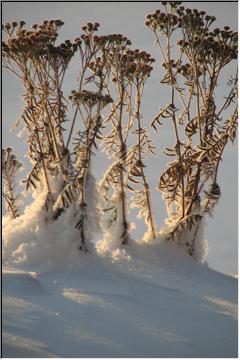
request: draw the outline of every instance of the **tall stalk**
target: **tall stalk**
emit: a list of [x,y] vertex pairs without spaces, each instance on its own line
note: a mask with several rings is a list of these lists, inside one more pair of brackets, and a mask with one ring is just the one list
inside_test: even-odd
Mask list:
[[[168,239],[184,239],[184,234],[190,233],[193,225],[196,229],[192,236],[191,255],[194,255],[195,242],[202,217],[206,214],[211,212],[221,194],[219,185],[217,183],[217,174],[221,158],[225,148],[230,139],[229,132],[234,135],[236,131],[236,114],[229,118],[223,126],[219,114],[223,115],[223,110],[230,108],[236,99],[236,91],[230,90],[228,101],[218,110],[214,100],[216,87],[224,67],[237,57],[237,33],[233,32],[227,25],[222,31],[218,28],[211,30],[211,26],[216,18],[196,9],[185,8],[180,2],[162,2],[164,7],[163,11],[158,9],[152,14],[147,15],[146,24],[153,32],[163,60],[162,66],[165,71],[165,75],[160,83],[171,87],[170,103],[162,108],[151,124],[157,132],[157,125],[161,126],[166,119],[172,119],[176,141],[175,147],[164,149],[164,154],[175,158],[160,178],[159,188],[162,192],[169,211],[168,223],[170,224]],[[185,140],[180,141],[180,127],[184,125]],[[179,103],[176,103],[175,94],[179,94],[179,99],[183,106],[182,111]],[[162,38],[166,38],[166,48],[163,48]],[[174,50],[175,60],[171,59],[171,54]],[[177,112],[181,110],[181,114],[177,117]],[[235,79],[232,86],[237,83]]]

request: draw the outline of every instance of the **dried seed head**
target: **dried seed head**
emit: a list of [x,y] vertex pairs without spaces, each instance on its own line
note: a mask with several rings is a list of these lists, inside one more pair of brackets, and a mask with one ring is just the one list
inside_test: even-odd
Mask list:
[[75,41],[77,45],[81,45],[82,42],[80,38],[79,37],[75,39]]
[[93,25],[93,29],[94,31],[98,31],[98,29],[100,25],[99,23],[95,22]]
[[178,42],[177,40],[177,44],[180,46],[183,46],[184,42],[183,40],[179,40]]
[[11,29],[11,24],[10,23],[6,23],[5,26],[5,28],[7,31]]
[[93,28],[93,24],[90,22],[88,22],[87,25],[89,31],[91,31]]
[[64,22],[62,20],[58,19],[56,21],[55,19],[55,24],[56,26],[60,26],[64,25]]

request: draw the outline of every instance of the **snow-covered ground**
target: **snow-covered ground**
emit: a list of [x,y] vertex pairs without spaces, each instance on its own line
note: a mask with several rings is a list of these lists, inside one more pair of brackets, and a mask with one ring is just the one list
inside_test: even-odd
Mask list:
[[3,271],[3,357],[218,357],[237,357],[237,279],[214,271],[205,264],[200,264],[184,253],[183,249],[167,243],[143,244],[133,243],[124,248],[107,253],[79,253],[79,261],[69,265],[41,268],[15,267],[5,266]]

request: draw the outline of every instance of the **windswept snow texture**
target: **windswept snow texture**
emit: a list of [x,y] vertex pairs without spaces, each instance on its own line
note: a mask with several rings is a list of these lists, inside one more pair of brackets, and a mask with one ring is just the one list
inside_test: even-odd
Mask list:
[[200,264],[184,253],[183,249],[165,244],[140,244],[133,243],[124,248],[101,254],[79,253],[79,264],[64,270],[60,268],[31,271],[24,269],[5,267],[3,273],[3,357],[218,357],[237,357],[237,279],[209,269],[206,264]]

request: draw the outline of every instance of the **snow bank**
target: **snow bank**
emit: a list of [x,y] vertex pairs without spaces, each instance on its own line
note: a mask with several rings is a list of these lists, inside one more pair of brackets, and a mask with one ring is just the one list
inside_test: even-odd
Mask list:
[[[72,205],[64,212],[60,216],[55,222],[49,223],[44,216],[42,209],[45,202],[45,198],[43,194],[38,194],[33,203],[25,209],[25,213],[21,216],[12,220],[4,219],[3,226],[3,262],[10,266],[35,267],[41,269],[52,269],[58,267],[73,268],[78,268],[83,260],[87,256],[92,256],[94,253],[102,257],[108,257],[114,262],[121,260],[128,262],[134,258],[136,263],[139,257],[145,257],[150,263],[154,262],[157,253],[157,263],[162,258],[162,254],[169,250],[168,255],[171,258],[176,256],[180,256],[182,262],[191,257],[186,253],[187,248],[186,243],[191,241],[186,236],[181,238],[177,244],[171,240],[166,241],[166,235],[170,228],[168,228],[158,233],[155,240],[150,235],[146,236],[140,241],[130,240],[129,245],[123,246],[120,244],[119,235],[121,228],[117,229],[117,222],[114,228],[106,229],[101,240],[95,243],[91,242],[90,254],[86,254],[78,249],[80,241],[79,231],[75,227],[76,224],[75,209]],[[202,224],[195,242],[195,250],[194,257],[199,262],[204,263],[206,260],[208,247],[207,241],[203,239]],[[97,230],[97,226],[93,220],[98,216],[93,214],[89,230],[88,237],[93,236]],[[190,239],[193,234],[188,234]]]
[[[209,250],[208,241],[204,237],[204,233],[205,221],[203,217],[199,222],[193,225],[192,226],[191,230],[185,229],[181,232],[177,239],[169,239],[168,242],[174,242],[178,246],[182,247],[186,253],[191,253],[194,259],[200,263],[204,263],[207,259],[208,254]],[[166,227],[161,230],[158,235],[161,240],[164,241],[169,233],[175,228],[175,223],[171,225],[170,224]]]
[[[47,196],[46,190],[43,185],[33,193],[33,201],[31,205],[25,207],[24,214],[14,219],[10,219],[7,215],[3,217],[3,262],[11,266],[33,266],[48,269],[61,266],[70,267],[78,266],[80,260],[83,253],[79,251],[80,241],[80,233],[76,226],[81,214],[81,210],[78,203],[71,205],[63,211],[56,221],[49,220],[51,217],[45,207]],[[101,220],[101,212],[98,208],[99,196],[96,187],[96,182],[94,176],[89,173],[88,180],[88,185],[86,191],[86,198],[87,208],[86,215],[85,234],[87,242],[87,248],[94,253],[94,245],[92,241],[97,234],[100,238],[101,230],[100,226]],[[60,185],[52,179],[51,183],[56,192]]]
[[53,223],[49,223],[43,210],[46,199],[46,195],[43,193],[35,194],[35,198],[32,204],[26,207],[23,215],[10,221],[7,217],[3,221],[3,262],[12,265],[18,265],[39,266],[43,268],[48,267],[53,267],[62,263],[62,265],[79,261],[79,252],[78,248],[79,242],[79,232],[75,227],[74,216],[74,208],[70,207]]
[[111,254],[91,254],[91,258],[81,256],[81,268],[65,272],[63,268],[49,272],[43,271],[34,274],[7,268],[3,270],[3,357],[10,357],[113,357],[135,357],[173,357],[191,358],[200,357],[237,357],[237,280],[214,271],[196,261],[185,253],[184,249],[165,242],[161,244],[133,243],[123,250],[113,250]]

